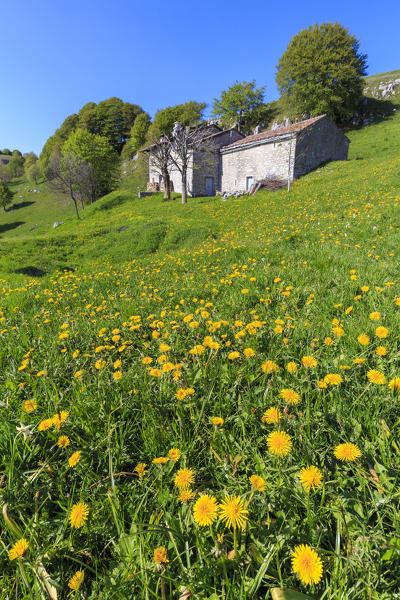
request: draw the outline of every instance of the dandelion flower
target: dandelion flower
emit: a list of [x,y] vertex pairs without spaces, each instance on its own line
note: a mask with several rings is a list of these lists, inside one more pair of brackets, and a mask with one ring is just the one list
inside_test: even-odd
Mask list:
[[222,426],[224,422],[224,419],[220,417],[212,417],[211,420],[212,424],[216,426]]
[[293,405],[297,405],[300,401],[300,395],[295,391],[291,389],[282,389],[279,395],[290,404]]
[[294,362],[289,362],[286,367],[289,372],[293,374],[296,373],[298,368],[296,363]]
[[38,430],[41,431],[45,431],[49,429],[53,426],[53,418],[49,418],[40,422],[38,426]]
[[68,586],[71,590],[76,591],[78,591],[84,580],[84,571],[77,571],[74,575],[69,581]]
[[377,327],[375,331],[375,334],[378,338],[383,339],[387,338],[389,334],[389,330],[386,328],[382,326],[378,327]]
[[174,485],[180,489],[189,488],[192,483],[194,483],[194,471],[191,469],[186,468],[178,470],[178,471],[174,479]]
[[88,517],[89,512],[89,508],[87,504],[83,502],[79,502],[73,506],[70,513],[69,518],[70,523],[72,528],[79,528],[83,526],[86,521]]
[[191,501],[195,496],[195,494],[191,488],[187,488],[185,489],[181,489],[179,494],[178,496],[178,500],[183,503],[187,503],[190,499]]
[[231,527],[234,529],[238,527],[242,528],[248,518],[247,516],[248,512],[247,508],[247,503],[239,496],[234,496],[226,495],[224,501],[218,505],[220,519],[223,521],[226,527]]
[[252,357],[255,355],[255,351],[251,348],[245,348],[243,351],[243,353],[247,358]]
[[290,435],[283,431],[275,431],[270,433],[267,439],[267,443],[269,451],[273,454],[277,456],[285,456],[290,453],[292,447],[292,443]]
[[367,376],[370,381],[370,382],[374,383],[378,385],[384,385],[386,382],[386,378],[384,374],[377,370],[372,369],[367,372]]
[[169,460],[169,458],[167,457],[157,457],[152,460],[152,463],[157,465],[160,464],[166,464]]
[[387,349],[383,346],[378,346],[375,351],[377,355],[381,357],[386,355],[387,353]]
[[310,356],[303,356],[302,359],[302,365],[307,368],[311,368],[316,367],[318,363],[316,359],[314,357]]
[[282,415],[278,408],[274,407],[269,407],[264,413],[261,419],[261,422],[264,423],[271,424],[275,424],[279,422],[279,421],[282,417]]
[[370,312],[369,318],[374,321],[376,321],[380,319],[381,318],[381,314],[378,312],[372,312],[371,314]]
[[81,451],[76,451],[69,457],[68,462],[70,468],[74,467],[80,462],[81,456]]
[[168,454],[168,458],[176,462],[180,459],[181,455],[181,451],[177,448],[173,448],[169,450]]
[[394,392],[400,392],[400,377],[398,377],[393,379],[389,382],[388,387]]
[[303,545],[296,546],[292,555],[292,568],[303,584],[309,585],[313,583],[318,584],[322,577],[323,569],[322,562],[318,554],[311,548],[307,545],[301,544]]
[[336,458],[342,461],[354,462],[357,458],[361,457],[362,453],[356,445],[352,443],[343,443],[335,446],[334,454]]
[[139,463],[134,470],[141,480],[147,472],[146,467],[147,466],[146,463]]
[[205,494],[198,498],[196,502],[193,507],[193,517],[195,522],[200,526],[207,526],[212,524],[216,520],[217,516],[218,507],[217,502],[215,497]]
[[232,351],[228,356],[228,359],[232,361],[240,357],[240,353],[236,351]]
[[154,549],[153,557],[153,561],[158,565],[168,564],[169,560],[167,557],[167,552],[165,546],[161,546]]
[[369,336],[368,336],[365,334],[360,334],[357,339],[360,344],[364,346],[368,345],[370,340]]
[[60,436],[57,442],[57,446],[60,448],[65,448],[70,445],[70,441],[68,437],[68,436],[67,436],[64,435]]
[[26,551],[28,549],[29,545],[28,541],[24,538],[22,538],[15,543],[9,551],[8,554],[9,560],[11,561],[18,558],[21,558]]
[[116,371],[113,373],[113,377],[115,381],[119,381],[122,377],[122,372],[120,371]]
[[35,400],[31,399],[27,400],[25,400],[22,405],[22,410],[27,413],[30,413],[36,410],[37,406],[37,402]]
[[263,372],[267,374],[271,374],[279,371],[279,366],[274,361],[268,360],[262,364],[262,368]]
[[254,489],[260,492],[261,492],[265,491],[266,487],[266,481],[261,477],[257,475],[253,475],[249,477],[249,480]]
[[302,468],[298,476],[303,487],[309,492],[311,488],[314,490],[321,485],[323,477],[321,471],[315,466],[312,465],[307,467]]
[[338,385],[343,382],[343,379],[341,375],[333,373],[334,374],[327,374],[324,378],[324,382],[329,385]]

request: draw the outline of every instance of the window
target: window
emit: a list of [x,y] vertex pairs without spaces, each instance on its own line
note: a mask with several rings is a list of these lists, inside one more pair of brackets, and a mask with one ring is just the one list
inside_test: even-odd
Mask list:
[[254,182],[254,180],[253,176],[250,176],[246,177],[246,191],[249,191],[251,188]]

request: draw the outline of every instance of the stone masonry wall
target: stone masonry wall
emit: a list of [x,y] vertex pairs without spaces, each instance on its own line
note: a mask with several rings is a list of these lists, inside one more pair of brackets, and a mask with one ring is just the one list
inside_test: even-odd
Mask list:
[[297,139],[294,172],[294,177],[296,178],[307,173],[321,164],[330,160],[347,160],[348,154],[349,142],[347,138],[329,118],[325,117],[309,127],[299,134]]
[[254,182],[269,177],[279,178],[287,180],[288,174],[288,169],[290,145],[292,142],[290,177],[293,178],[293,171],[296,141],[293,137],[292,141],[289,139],[270,141],[259,145],[234,151],[222,152],[222,191],[230,193],[237,191],[246,191],[246,177],[253,177]]
[[[171,167],[169,171],[171,181],[173,182],[173,190],[178,193],[182,193],[182,188],[181,175],[179,171],[175,167]],[[153,181],[160,182],[160,175],[159,171],[155,168],[153,164],[151,155],[149,155],[149,174],[148,181],[151,182]],[[192,196],[193,182],[193,177],[192,158],[189,163],[189,167],[187,171],[187,184],[188,194]]]

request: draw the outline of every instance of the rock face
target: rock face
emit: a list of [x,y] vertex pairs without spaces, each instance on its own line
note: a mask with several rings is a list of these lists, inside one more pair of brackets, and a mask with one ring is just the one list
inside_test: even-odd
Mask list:
[[395,95],[400,94],[400,78],[396,78],[383,81],[376,86],[367,86],[364,91],[365,94],[377,99],[387,99]]

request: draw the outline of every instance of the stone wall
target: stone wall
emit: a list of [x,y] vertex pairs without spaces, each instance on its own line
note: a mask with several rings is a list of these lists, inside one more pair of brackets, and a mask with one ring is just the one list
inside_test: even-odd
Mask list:
[[331,160],[347,160],[349,145],[349,141],[346,137],[340,130],[328,117],[324,117],[309,127],[298,134],[296,146],[294,173],[294,179],[309,172],[321,164]]
[[268,141],[251,147],[234,150],[222,151],[222,191],[232,193],[235,191],[246,191],[246,185],[247,177],[253,177],[253,182],[271,177],[287,180],[289,168],[289,152],[291,151],[290,177],[293,178],[293,171],[296,141],[295,137],[287,137],[280,140]]
[[[182,188],[181,175],[178,169],[171,167],[169,172],[171,181],[173,185],[173,191],[178,193],[182,193]],[[153,164],[151,155],[149,155],[149,175],[148,179],[150,184],[153,182],[157,182],[161,185],[162,180],[159,171],[155,168]],[[187,173],[187,184],[188,194],[192,196],[193,180],[192,158],[189,163],[189,167]]]

